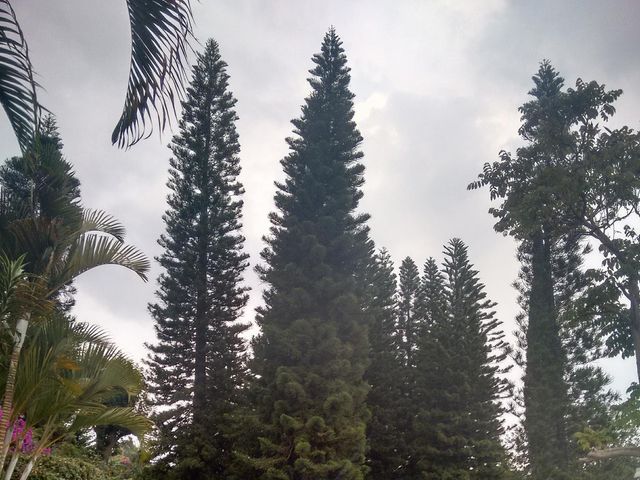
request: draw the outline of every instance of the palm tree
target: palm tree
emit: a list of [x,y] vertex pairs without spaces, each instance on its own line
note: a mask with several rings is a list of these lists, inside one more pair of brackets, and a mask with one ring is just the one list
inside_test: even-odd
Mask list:
[[[107,213],[82,208],[79,201],[79,183],[73,175],[70,164],[62,157],[58,138],[39,134],[34,145],[21,157],[12,158],[0,171],[0,184],[3,188],[0,194],[0,252],[8,259],[3,282],[20,286],[6,292],[8,305],[15,305],[5,313],[4,320],[15,338],[8,367],[2,409],[5,413],[0,420],[0,466],[5,460],[10,439],[7,435],[8,426],[18,413],[12,408],[15,382],[20,354],[30,322],[43,318],[48,303],[59,304],[58,294],[79,275],[100,265],[118,265],[130,269],[144,280],[150,265],[148,259],[137,249],[124,243],[124,227]],[[16,295],[26,296],[29,302],[21,301]]]
[[72,321],[61,314],[53,314],[30,335],[21,356],[14,408],[24,416],[25,426],[15,440],[15,447],[4,478],[11,479],[18,461],[25,436],[30,429],[38,433],[34,449],[27,454],[27,463],[20,479],[25,480],[39,457],[51,446],[79,430],[101,425],[118,425],[141,437],[151,426],[150,421],[130,407],[114,407],[109,405],[114,398],[124,396],[128,398],[137,396],[142,391],[142,374],[114,345],[98,327]]
[[[155,123],[162,130],[175,113],[175,103],[182,95],[186,76],[187,54],[192,33],[192,17],[190,0],[126,0],[131,28],[131,52],[129,80],[122,114],[112,134],[112,142],[120,147],[129,147],[151,134]],[[30,60],[28,46],[17,18],[9,0],[0,0],[0,101],[13,128],[23,153],[30,147],[38,130],[43,109],[37,98],[38,85],[34,79],[34,70]]]

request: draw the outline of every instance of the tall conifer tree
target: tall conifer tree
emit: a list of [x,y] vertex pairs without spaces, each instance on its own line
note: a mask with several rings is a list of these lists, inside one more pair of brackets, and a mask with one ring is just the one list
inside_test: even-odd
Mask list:
[[156,322],[157,343],[148,346],[151,352],[148,362],[150,390],[156,410],[156,418],[160,431],[160,448],[165,463],[173,465],[172,478],[197,479],[221,478],[231,452],[223,431],[225,416],[238,401],[238,387],[243,380],[245,347],[239,335],[248,327],[236,322],[247,300],[246,288],[241,286],[242,274],[247,265],[247,255],[242,252],[244,239],[240,233],[243,188],[237,179],[240,172],[238,135],[234,124],[237,118],[234,108],[236,101],[228,89],[228,76],[216,42],[209,39],[202,54],[198,55],[179,126],[180,132],[172,139],[171,150],[168,209],[164,217],[166,232],[158,241],[165,251],[158,259],[165,271],[159,277],[158,303],[148,306]]
[[277,211],[271,215],[271,232],[262,255],[266,265],[259,271],[267,286],[264,296],[265,306],[259,312],[258,320],[263,332],[255,343],[254,371],[259,375],[258,414],[263,431],[260,441],[260,453],[250,461],[257,478],[265,480],[288,479],[333,479],[352,480],[363,479],[365,472],[365,428],[369,413],[364,403],[368,388],[363,378],[368,358],[367,322],[363,313],[363,287],[356,282],[369,251],[367,215],[356,213],[364,180],[359,147],[362,139],[353,120],[353,95],[349,89],[350,76],[342,43],[333,28],[325,35],[320,53],[313,57],[314,66],[309,81],[313,91],[303,104],[301,117],[293,121],[295,137],[287,139],[291,152],[281,161],[287,178],[277,185],[275,200]]
[[396,294],[396,277],[392,261],[387,251],[383,250],[376,256],[369,281],[370,293],[367,299],[367,313],[370,319],[370,362],[365,377],[371,388],[367,398],[367,404],[371,411],[371,419],[368,424],[367,435],[369,444],[368,463],[371,469],[368,478],[375,479],[405,479],[406,450],[408,440],[405,417],[407,404],[404,394],[404,377],[405,369],[401,359],[402,355],[396,330],[397,309]]
[[398,314],[398,334],[402,351],[402,356],[406,367],[411,371],[415,366],[415,361],[414,357],[416,348],[417,334],[421,320],[418,313],[420,300],[419,299],[421,291],[420,286],[420,276],[418,268],[416,264],[410,257],[406,257],[402,262],[399,271]]
[[439,273],[432,259],[426,263],[423,284],[429,318],[421,332],[418,355],[418,410],[415,423],[417,467],[424,478],[443,479],[468,479],[481,480],[505,478],[507,472],[506,457],[500,438],[502,432],[500,399],[507,386],[502,378],[503,368],[499,365],[505,357],[503,335],[493,309],[495,304],[486,298],[483,285],[478,278],[478,273],[469,262],[466,245],[454,238],[446,247],[443,274]]

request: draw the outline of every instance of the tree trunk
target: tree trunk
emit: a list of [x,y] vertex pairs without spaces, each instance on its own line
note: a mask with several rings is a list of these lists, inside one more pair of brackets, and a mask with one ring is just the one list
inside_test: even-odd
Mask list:
[[7,431],[6,436],[5,434],[4,448],[3,446],[1,453],[0,451],[0,456],[3,460],[0,464],[0,474],[2,474],[4,465],[4,459],[5,461],[9,450],[12,436],[13,436],[14,427],[10,426]]
[[36,458],[31,458],[26,466],[23,471],[21,476],[19,480],[26,480],[29,476],[34,466]]
[[24,440],[24,436],[18,443],[13,454],[10,462],[7,468],[4,480],[10,480],[17,465]]
[[531,260],[532,276],[529,297],[527,337],[526,368],[524,384],[525,418],[524,424],[527,435],[532,478],[536,480],[555,478],[556,474],[566,469],[568,458],[567,436],[565,423],[567,387],[564,380],[565,360],[560,338],[555,306],[551,243],[549,236],[541,228],[531,236]]
[[630,318],[631,326],[631,330],[634,347],[637,373],[639,382],[640,380],[640,290],[638,286],[638,280],[635,275],[631,275],[629,279]]
[[118,437],[117,432],[113,432],[108,436],[108,440],[102,451],[102,456],[104,463],[108,463],[112,455],[114,448],[118,441]]
[[29,323],[29,315],[25,318],[18,320],[16,327],[16,339],[10,360],[5,389],[5,393],[2,406],[2,417],[0,421],[0,438],[3,442],[1,452],[0,465],[4,465],[8,450],[7,446],[11,443],[11,437],[7,438],[7,432],[9,428],[15,390],[15,382],[20,353],[25,339],[27,330]]
[[[205,411],[207,407],[207,374],[206,370],[207,360],[207,343],[209,321],[208,316],[208,281],[209,243],[209,212],[208,203],[210,202],[209,177],[210,134],[208,133],[205,144],[204,152],[199,160],[202,168],[202,183],[200,189],[200,200],[199,223],[197,245],[198,253],[195,282],[197,295],[196,302],[195,325],[194,391],[193,410],[193,420],[195,425],[202,426]],[[211,119],[207,116],[207,132],[211,132],[210,123]]]

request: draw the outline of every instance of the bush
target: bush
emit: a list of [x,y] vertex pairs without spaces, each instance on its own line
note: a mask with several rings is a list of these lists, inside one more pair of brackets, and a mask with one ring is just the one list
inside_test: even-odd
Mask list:
[[85,459],[53,455],[51,456],[43,457],[39,459],[28,480],[109,480],[112,478],[105,473],[102,469]]

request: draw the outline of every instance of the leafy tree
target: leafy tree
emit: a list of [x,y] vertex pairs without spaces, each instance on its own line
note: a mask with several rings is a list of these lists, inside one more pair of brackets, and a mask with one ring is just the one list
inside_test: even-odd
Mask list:
[[578,230],[582,236],[593,242],[603,256],[602,268],[596,274],[596,279],[602,282],[596,295],[607,296],[607,292],[614,292],[630,305],[627,309],[619,308],[618,315],[602,315],[604,333],[610,335],[609,343],[611,355],[635,356],[637,369],[640,376],[640,252],[638,248],[637,222],[640,218],[638,207],[640,200],[640,183],[637,179],[640,172],[640,133],[626,127],[610,130],[599,125],[599,121],[606,122],[615,111],[612,104],[622,92],[618,90],[607,91],[604,86],[593,82],[585,83],[578,79],[575,89],[569,89],[567,101],[575,110],[567,121],[574,126],[571,147],[572,153],[566,155],[557,174],[549,178],[547,186],[554,199],[553,212],[559,222]]
[[[609,337],[607,341],[611,354],[637,354],[640,350],[640,323],[637,305],[640,300],[638,281],[637,244],[634,226],[637,220],[638,186],[636,181],[640,149],[639,134],[626,127],[615,130],[603,129],[598,122],[607,122],[615,112],[613,104],[621,94],[621,90],[608,90],[596,82],[576,81],[576,87],[562,91],[563,81],[549,64],[544,63],[537,77],[536,99],[523,107],[523,136],[531,141],[531,146],[520,150],[516,157],[503,153],[501,161],[486,166],[478,184],[490,184],[493,197],[505,197],[502,212],[510,210],[511,220],[504,216],[501,221],[505,226],[513,219],[527,220],[526,210],[534,212],[540,222],[559,235],[574,232],[583,238],[591,238],[604,257],[602,270],[594,272],[593,278],[602,282],[591,293],[592,298],[600,300],[596,303],[611,304],[611,299],[621,295],[629,301],[630,308],[617,307],[613,312],[594,306],[601,321],[600,333]],[[518,196],[513,194],[526,182],[519,181],[530,175],[529,190],[541,192],[538,196],[523,195],[533,202],[520,202],[518,209],[512,208]],[[527,164],[534,167],[533,174],[522,174]],[[527,228],[532,224],[524,220],[519,226]]]
[[239,400],[239,388],[245,376],[245,346],[240,336],[247,326],[237,322],[247,299],[246,288],[240,285],[248,256],[242,252],[244,239],[240,233],[243,188],[237,179],[240,172],[238,135],[235,126],[237,116],[234,110],[236,101],[228,90],[228,76],[216,42],[210,39],[197,59],[180,123],[180,133],[173,138],[169,186],[171,190],[168,200],[169,208],[165,214],[166,232],[158,241],[165,250],[158,260],[165,271],[159,278],[158,303],[149,306],[156,323],[157,343],[149,346],[151,353],[148,361],[150,390],[157,408],[156,417],[160,430],[160,443],[163,461],[175,465],[174,473],[177,478],[221,478],[230,453],[228,439],[222,433],[225,417]]
[[371,411],[371,418],[367,426],[367,435],[369,446],[367,461],[370,468],[369,477],[373,479],[383,478],[391,480],[403,478],[403,467],[406,462],[407,432],[405,426],[406,401],[404,395],[404,370],[396,328],[397,311],[396,292],[396,278],[392,261],[388,252],[383,249],[376,255],[370,278],[370,294],[365,303],[370,321],[369,341],[370,345],[370,363],[364,378],[371,387],[367,399],[367,404]]
[[265,306],[259,310],[258,321],[263,333],[255,342],[254,371],[257,375],[257,417],[260,425],[259,452],[246,459],[259,479],[362,479],[365,474],[365,428],[369,413],[365,403],[368,388],[363,380],[368,354],[367,324],[362,307],[365,287],[357,282],[370,250],[366,222],[368,215],[354,213],[362,196],[363,175],[362,154],[359,148],[362,139],[353,120],[353,95],[349,89],[350,76],[342,43],[333,28],[324,37],[321,52],[313,57],[314,66],[309,81],[313,91],[303,105],[301,117],[293,121],[295,137],[287,139],[291,151],[282,161],[286,177],[277,187],[275,198],[277,212],[271,214],[271,232],[262,255],[267,265],[259,270],[267,286],[264,296]]
[[421,333],[418,355],[418,410],[415,421],[417,466],[424,478],[445,479],[505,479],[508,472],[505,452],[500,440],[503,430],[501,417],[502,411],[501,401],[508,387],[502,376],[506,371],[502,364],[507,354],[499,321],[494,316],[494,303],[487,299],[483,286],[468,259],[467,248],[460,239],[453,239],[445,248],[445,260],[441,274],[432,259],[427,262],[423,281],[429,320]]
[[[187,0],[126,0],[131,28],[131,53],[129,81],[123,111],[112,135],[112,142],[122,147],[129,147],[150,134],[154,123],[163,129],[174,112],[174,101],[181,95],[186,78],[186,61],[192,29],[191,3]],[[30,60],[27,42],[9,0],[0,0],[0,102],[13,128],[23,153],[31,146],[40,126],[43,109],[37,98],[38,85],[34,79],[34,70]]]
[[529,93],[535,98],[520,108],[522,123],[519,134],[530,143],[518,149],[515,157],[505,151],[501,152],[501,161],[492,165],[486,164],[478,182],[471,184],[472,189],[488,184],[492,199],[502,198],[502,205],[489,211],[498,219],[495,227],[497,231],[511,234],[523,243],[523,255],[527,255],[530,268],[529,287],[524,300],[527,306],[526,357],[524,384],[525,429],[528,445],[528,459],[534,479],[555,478],[567,469],[568,451],[565,418],[567,405],[565,380],[566,358],[561,343],[554,293],[552,254],[553,244],[571,231],[562,224],[558,224],[551,213],[553,201],[547,189],[548,178],[554,175],[554,170],[570,151],[568,142],[572,135],[566,121],[563,103],[565,98],[562,92],[563,80],[546,60],[533,78],[535,86]]

